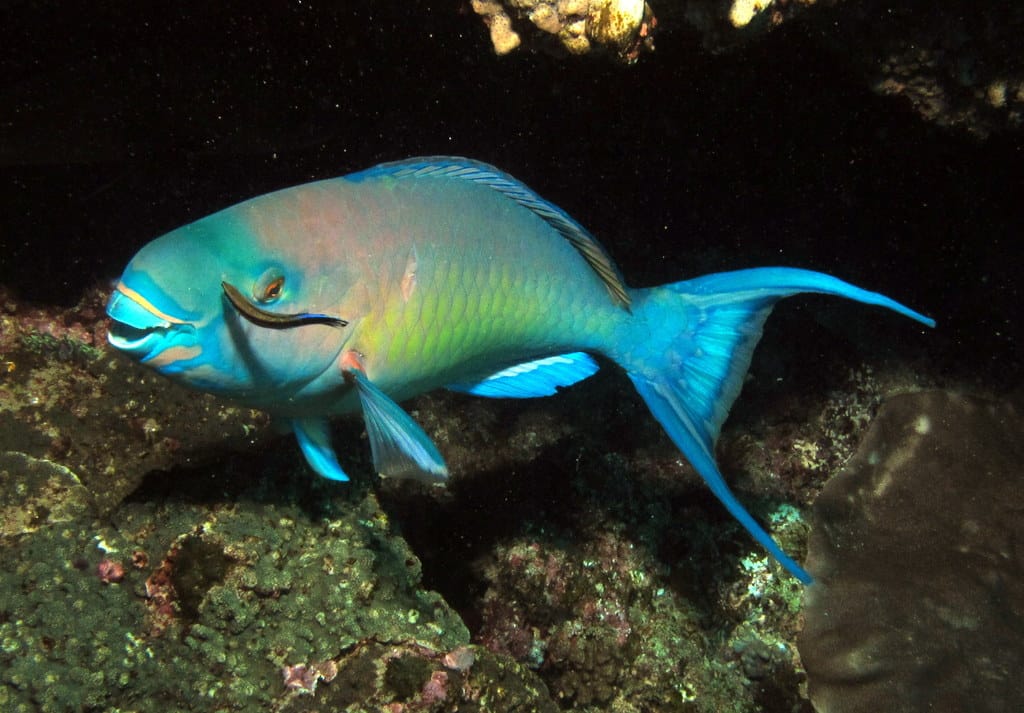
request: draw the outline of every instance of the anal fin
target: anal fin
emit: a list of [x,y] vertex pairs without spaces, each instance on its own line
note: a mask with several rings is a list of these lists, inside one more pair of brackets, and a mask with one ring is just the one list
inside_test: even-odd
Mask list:
[[447,389],[477,396],[495,398],[530,398],[554,395],[558,388],[568,386],[588,378],[599,370],[599,364],[588,354],[582,351],[545,357],[511,366],[475,382],[461,382],[446,385]]

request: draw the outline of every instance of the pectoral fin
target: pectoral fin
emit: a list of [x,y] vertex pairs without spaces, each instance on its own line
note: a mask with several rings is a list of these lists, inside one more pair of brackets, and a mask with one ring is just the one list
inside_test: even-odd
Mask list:
[[375,468],[382,476],[415,479],[430,483],[444,482],[448,475],[448,471],[442,457],[429,437],[415,421],[396,403],[370,381],[362,371],[354,369],[346,372],[354,380],[362,407]]
[[306,419],[293,419],[290,423],[302,451],[310,467],[322,476],[331,480],[340,481],[346,481],[350,479],[340,466],[329,439],[328,426],[327,420],[322,418],[308,418]]

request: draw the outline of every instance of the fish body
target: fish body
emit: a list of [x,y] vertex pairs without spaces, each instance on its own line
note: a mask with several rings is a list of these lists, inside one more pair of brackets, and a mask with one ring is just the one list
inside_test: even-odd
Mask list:
[[448,473],[437,447],[397,402],[441,386],[490,398],[547,396],[598,371],[595,353],[622,366],[660,423],[728,509],[788,569],[805,582],[811,577],[778,547],[730,492],[714,461],[714,441],[742,383],[764,321],[777,299],[801,292],[821,292],[883,306],[932,326],[931,320],[883,296],[820,273],[786,268],[765,268],[718,274],[653,288],[628,288],[608,254],[580,224],[513,178],[485,164],[455,157],[429,157],[381,165],[349,176],[297,186],[240,203],[154,240],[131,260],[108,304],[111,344],[170,378],[288,419],[310,466],[328,478],[346,480],[328,437],[327,417],[347,412],[363,412],[376,468],[383,475],[442,481]]

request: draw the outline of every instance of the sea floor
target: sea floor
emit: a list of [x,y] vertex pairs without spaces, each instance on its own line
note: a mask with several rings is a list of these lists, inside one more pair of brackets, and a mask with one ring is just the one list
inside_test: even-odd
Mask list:
[[[333,435],[354,482],[328,483],[309,471],[290,435],[277,433],[267,415],[179,388],[105,347],[104,288],[97,286],[70,309],[31,305],[4,294],[0,348],[0,549],[0,706],[9,711],[131,710],[175,710],[600,711],[811,711],[805,674],[797,648],[803,587],[763,553],[719,506],[611,364],[597,377],[549,399],[505,403],[441,392],[412,401],[410,411],[438,443],[453,473],[446,489],[374,477],[360,420],[339,418]],[[805,556],[809,507],[825,482],[850,459],[883,399],[938,385],[926,365],[902,363],[889,353],[850,349],[825,319],[808,326],[826,358],[784,352],[794,315],[770,331],[719,445],[719,460],[740,497],[790,554]]]

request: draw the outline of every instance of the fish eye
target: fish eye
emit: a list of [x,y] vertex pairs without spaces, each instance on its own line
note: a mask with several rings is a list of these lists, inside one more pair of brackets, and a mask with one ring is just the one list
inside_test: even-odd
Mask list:
[[262,301],[270,301],[276,299],[280,296],[284,281],[284,277],[278,277],[265,288]]
[[282,296],[285,280],[284,276],[277,270],[269,270],[260,277],[255,284],[253,290],[253,296],[256,301],[260,303],[267,303],[275,301]]

